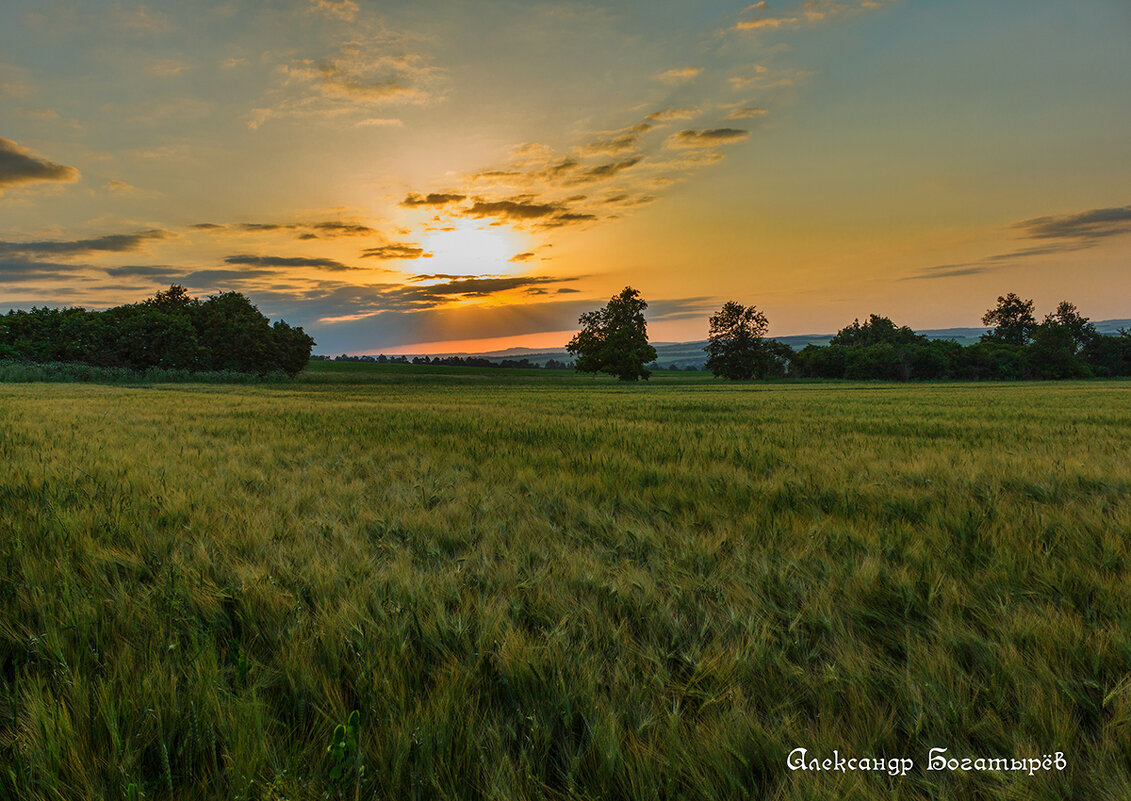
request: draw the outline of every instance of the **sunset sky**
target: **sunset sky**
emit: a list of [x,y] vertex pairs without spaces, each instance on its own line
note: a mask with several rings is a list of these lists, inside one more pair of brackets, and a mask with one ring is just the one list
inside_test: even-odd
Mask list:
[[0,6],[0,309],[74,305],[96,308],[140,300],[175,282],[202,296],[229,289],[244,292],[267,314],[307,328],[321,353],[431,352],[562,346],[578,319],[630,283],[646,297],[652,341],[704,339],[709,314],[727,300],[758,304],[777,335],[829,332],[873,312],[919,328],[976,325],[997,296],[1012,291],[1034,299],[1041,314],[1068,298],[1092,319],[1131,317],[1131,7],[1127,0],[815,0],[748,3],[653,0],[649,2],[370,2],[363,0],[96,1],[6,0]]

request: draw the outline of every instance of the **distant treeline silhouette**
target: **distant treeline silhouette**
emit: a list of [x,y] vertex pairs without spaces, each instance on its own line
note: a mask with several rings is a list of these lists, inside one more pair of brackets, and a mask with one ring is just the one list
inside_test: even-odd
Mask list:
[[548,369],[567,370],[575,368],[573,363],[550,359],[543,365],[524,358],[516,360],[506,359],[495,361],[482,357],[470,356],[466,357],[450,356],[416,356],[409,360],[407,356],[398,356],[388,357],[383,354],[377,356],[367,355],[361,356],[342,354],[335,357],[316,355],[310,358],[317,361],[340,361],[385,364],[404,364],[448,366],[530,369]]
[[236,292],[221,293],[201,300],[190,297],[184,287],[175,285],[145,301],[94,312],[78,307],[61,309],[33,308],[29,311],[11,311],[0,317],[0,360],[34,363],[77,363],[103,367],[144,371],[153,368],[199,372],[223,371],[263,375],[280,372],[294,376],[307,365],[315,341],[300,328],[278,321],[273,324],[243,295]]

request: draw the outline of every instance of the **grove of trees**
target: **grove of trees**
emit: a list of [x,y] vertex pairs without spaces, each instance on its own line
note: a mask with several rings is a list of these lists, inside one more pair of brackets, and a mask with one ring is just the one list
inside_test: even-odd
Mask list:
[[82,363],[100,367],[118,367],[141,371],[157,368],[197,371],[228,371],[263,375],[278,371],[294,376],[307,365],[315,341],[301,329],[279,320],[273,324],[242,294],[235,292],[218,293],[202,301],[191,297],[183,286],[175,285],[147,300],[95,312],[78,307],[60,309],[33,308],[29,311],[11,311],[0,317],[0,360],[35,363],[58,362]]
[[825,347],[809,345],[797,353],[789,374],[802,377],[903,380],[924,379],[1008,380],[1130,376],[1131,372],[1131,332],[1124,331],[1115,336],[1099,334],[1086,317],[1081,316],[1074,305],[1064,300],[1041,323],[1035,318],[1033,302],[1010,293],[997,299],[997,304],[986,312],[982,323],[991,327],[977,343],[965,347],[951,340],[926,338],[907,327],[897,327],[889,318],[872,315],[864,324],[857,321],[840,331]]

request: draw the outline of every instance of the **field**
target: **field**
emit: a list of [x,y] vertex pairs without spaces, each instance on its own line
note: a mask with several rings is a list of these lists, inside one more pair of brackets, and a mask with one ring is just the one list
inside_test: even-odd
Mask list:
[[[560,373],[321,364],[289,385],[0,384],[0,798],[23,799],[831,799],[1128,799],[1131,785],[1131,385],[1115,382],[1001,385],[721,384],[699,374],[659,374],[647,385],[627,386]],[[955,757],[1036,757],[1063,751],[1064,771],[927,771],[927,754],[935,746]],[[815,756],[909,757],[910,773],[791,771],[786,760],[798,746]]]

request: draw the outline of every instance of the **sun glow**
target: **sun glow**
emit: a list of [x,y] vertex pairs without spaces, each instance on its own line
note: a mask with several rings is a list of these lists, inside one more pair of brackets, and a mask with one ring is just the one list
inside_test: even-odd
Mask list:
[[525,270],[521,262],[511,261],[515,256],[530,250],[529,236],[506,226],[493,226],[485,222],[464,220],[455,223],[452,227],[435,231],[422,238],[422,246],[433,256],[425,262],[418,262],[419,266],[427,263],[427,273],[467,276],[514,274]]

